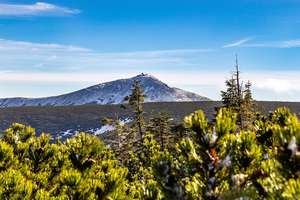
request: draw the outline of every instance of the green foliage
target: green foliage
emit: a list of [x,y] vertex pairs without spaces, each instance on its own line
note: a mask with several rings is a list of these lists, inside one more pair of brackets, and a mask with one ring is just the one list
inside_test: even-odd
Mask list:
[[32,199],[33,191],[36,186],[33,182],[25,177],[20,171],[10,168],[6,170],[1,172],[0,175],[0,181],[1,185],[0,190],[0,199],[11,199],[15,200],[20,199],[25,199],[27,200]]
[[[186,135],[175,144],[165,140],[163,144],[169,144],[167,148],[162,146],[159,127],[170,128],[160,119],[154,120],[141,139],[128,146],[124,145],[116,146],[122,149],[117,151],[117,155],[101,141],[97,137],[82,133],[64,142],[51,143],[50,135],[44,134],[36,137],[34,129],[20,124],[15,124],[7,130],[4,136],[0,141],[0,199],[150,199],[185,199],[189,200],[200,199],[300,199],[300,154],[299,150],[300,134],[300,123],[297,117],[285,108],[280,108],[266,116],[258,115],[251,129],[238,129],[237,115],[231,108],[222,108],[217,112],[215,122],[210,124],[202,111],[196,111],[183,119]],[[130,129],[123,129],[120,125],[117,135],[128,136]],[[111,120],[110,124],[119,125]]]
[[220,109],[218,113],[216,118],[216,122],[215,126],[216,132],[218,136],[219,137],[223,136],[223,135],[231,133],[235,133],[236,131],[236,114],[232,113],[229,109],[223,108],[224,109]]
[[200,111],[196,111],[190,115],[185,117],[184,119],[185,125],[186,127],[191,129],[195,131],[195,132],[201,134],[199,135],[203,135],[204,134],[208,127],[208,121],[205,116],[203,112],[204,111],[198,110]]
[[134,114],[134,119],[133,123],[137,131],[137,139],[140,140],[142,139],[144,131],[144,122],[143,113],[144,113],[143,109],[143,105],[145,96],[143,93],[143,91],[139,81],[134,81],[131,94],[123,99],[126,101],[128,101],[129,106],[131,106],[133,110]]
[[283,198],[288,199],[299,199],[300,193],[300,182],[299,177],[297,180],[293,179],[290,179],[285,187],[285,188],[282,194]]
[[113,154],[99,139],[94,136],[82,133],[73,138],[66,141],[65,144],[59,142],[55,143],[50,143],[50,135],[42,134],[36,138],[34,129],[19,124],[15,124],[7,130],[4,138],[0,142],[0,199],[98,199],[126,199],[127,182],[126,178],[127,174],[127,169],[119,165]]
[[224,107],[232,109],[237,115],[237,125],[241,127],[241,129],[247,128],[251,128],[254,120],[255,114],[254,108],[255,106],[254,101],[252,97],[251,87],[252,85],[249,80],[245,85],[242,81],[241,82],[239,67],[237,57],[236,60],[236,66],[235,64],[236,69],[231,78],[225,82],[226,87],[226,91],[221,91],[222,102],[223,102]]
[[172,143],[171,141],[174,139],[174,134],[172,134],[170,129],[171,125],[170,123],[171,119],[166,113],[159,113],[157,117],[155,117],[151,118],[148,126],[147,127],[148,130],[153,134],[155,138],[159,143],[161,148],[164,149],[169,147]]
[[15,164],[16,160],[14,158],[14,154],[13,150],[14,150],[11,146],[6,143],[2,141],[0,141],[0,171],[2,171],[6,169]]
[[[279,109],[272,113],[268,117],[258,118],[255,122],[255,130],[237,130],[236,114],[229,109],[224,108],[219,110],[214,124],[209,124],[202,111],[197,111],[184,119],[185,127],[190,130],[190,134],[175,145],[175,151],[160,150],[159,148],[145,148],[143,151],[153,152],[147,155],[148,160],[145,162],[146,157],[140,158],[137,153],[135,162],[140,163],[140,168],[136,170],[139,178],[134,181],[142,182],[143,187],[134,186],[135,190],[144,191],[143,195],[138,198],[143,199],[237,199],[241,198],[258,199],[299,199],[299,176],[300,174],[298,144],[299,144],[299,123],[297,117],[285,109]],[[262,137],[266,138],[269,142],[262,140]]]

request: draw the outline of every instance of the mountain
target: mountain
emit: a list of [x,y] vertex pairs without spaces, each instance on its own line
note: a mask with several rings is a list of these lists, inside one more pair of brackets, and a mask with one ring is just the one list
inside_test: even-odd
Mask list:
[[177,88],[173,88],[162,82],[156,78],[152,76],[145,74],[140,74],[140,75],[127,79],[122,79],[104,83],[89,87],[81,90],[66,94],[58,96],[49,97],[41,98],[10,98],[0,99],[0,107],[9,107],[32,106],[61,106],[74,105],[97,104],[105,105],[106,104],[119,104],[124,103],[124,98],[130,94],[131,92],[132,85],[135,80],[140,81],[142,87],[146,96],[145,102],[171,102],[194,101],[209,101],[209,99],[201,96],[194,93],[185,91]]

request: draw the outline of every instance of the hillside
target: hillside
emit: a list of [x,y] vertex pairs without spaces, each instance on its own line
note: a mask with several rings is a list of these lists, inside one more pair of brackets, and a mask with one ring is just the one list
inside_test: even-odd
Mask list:
[[140,75],[127,79],[122,79],[109,82],[103,83],[96,85],[77,91],[68,94],[57,96],[41,98],[12,98],[0,99],[0,107],[9,107],[32,106],[59,106],[80,105],[95,104],[102,105],[115,104],[119,104],[124,103],[124,98],[130,94],[132,86],[135,81],[139,81],[144,91],[145,96],[146,94],[145,102],[172,102],[195,101],[208,101],[209,99],[194,93],[171,87],[154,77],[146,74],[140,74]]
[[[105,117],[109,117],[114,118],[118,117],[125,120],[131,117],[131,113],[130,109],[123,110],[119,105],[86,105],[82,106],[72,106],[50,107],[26,107],[4,108],[0,108],[0,129],[4,130],[10,126],[13,122],[17,122],[32,126],[36,128],[38,133],[42,131],[48,132],[56,135],[59,134],[65,134],[69,131],[71,133],[77,131],[81,131],[96,130],[101,128],[101,120]],[[167,112],[174,119],[174,123],[179,123],[182,121],[183,117],[196,110],[201,109],[205,111],[207,118],[212,119],[214,115],[215,108],[221,105],[221,102],[209,101],[205,101],[201,102],[175,102],[153,103],[146,103],[145,106],[146,117],[157,115],[160,112]],[[300,103],[286,102],[257,102],[258,110],[266,114],[270,111],[272,111],[278,107],[282,107],[284,106],[290,108],[295,113],[300,114]]]

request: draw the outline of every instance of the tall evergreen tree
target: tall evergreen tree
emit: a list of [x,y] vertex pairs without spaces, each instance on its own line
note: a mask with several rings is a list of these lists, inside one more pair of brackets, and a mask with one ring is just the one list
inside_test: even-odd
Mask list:
[[154,134],[155,138],[159,143],[161,148],[164,149],[170,144],[170,142],[172,135],[170,132],[171,131],[170,129],[171,125],[170,124],[170,120],[171,120],[167,113],[159,113],[159,115],[158,116],[151,119],[150,120],[150,127],[147,128],[151,131],[150,132]]
[[242,129],[248,127],[253,122],[254,110],[254,101],[252,97],[251,86],[250,80],[245,84],[241,81],[239,68],[238,59],[236,55],[235,71],[230,79],[225,82],[227,88],[226,91],[221,91],[222,103],[223,101],[224,107],[226,107],[232,109],[233,111],[237,113],[237,122],[238,124]]
[[125,97],[125,101],[128,101],[128,103],[132,108],[134,111],[134,119],[133,123],[136,128],[138,133],[137,135],[137,139],[140,140],[142,139],[144,130],[144,120],[143,113],[144,115],[143,106],[145,95],[143,94],[143,90],[140,84],[140,82],[135,80],[133,84],[132,91],[131,95]]
[[225,85],[226,83],[227,90],[225,91],[221,91],[222,100],[224,105],[228,107],[232,107],[237,105],[236,99],[236,83],[234,78],[232,75],[232,78],[228,80],[226,80]]
[[243,97],[241,107],[241,113],[243,123],[243,127],[248,128],[250,128],[251,124],[254,120],[255,116],[255,104],[252,95],[251,87],[252,85],[250,81],[249,81],[245,84],[245,88],[243,91]]

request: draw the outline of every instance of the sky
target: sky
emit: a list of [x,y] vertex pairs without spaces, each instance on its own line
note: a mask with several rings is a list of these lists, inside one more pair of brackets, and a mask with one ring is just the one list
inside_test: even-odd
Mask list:
[[224,89],[224,83],[231,75],[234,67],[236,53],[238,56],[243,81],[252,81],[254,98],[258,100],[295,101],[300,101],[300,0],[217,0],[153,0],[149,1],[133,0],[46,0],[42,1],[22,0],[0,0],[0,98],[13,97],[40,97],[57,95],[70,92],[103,82],[134,76],[143,72],[153,75],[171,86],[182,88],[216,100],[220,100],[220,90]]

